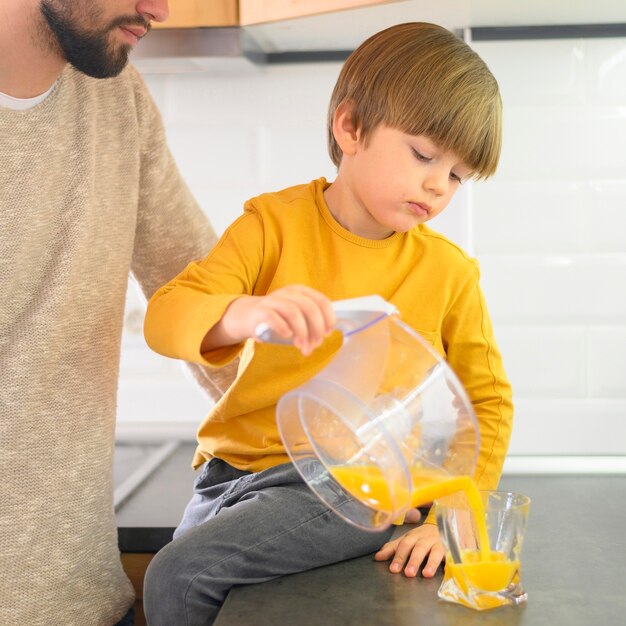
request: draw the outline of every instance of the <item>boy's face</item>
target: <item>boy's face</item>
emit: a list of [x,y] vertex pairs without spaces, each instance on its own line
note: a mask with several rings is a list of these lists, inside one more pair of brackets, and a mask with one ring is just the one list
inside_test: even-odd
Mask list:
[[446,207],[463,180],[471,174],[471,169],[463,163],[456,154],[441,149],[427,137],[410,135],[391,127],[380,125],[371,132],[366,143],[360,141],[353,154],[349,155],[349,177],[355,207],[360,213],[359,221],[366,229],[361,235],[371,238],[384,238],[395,232],[406,232],[419,224],[433,219]]

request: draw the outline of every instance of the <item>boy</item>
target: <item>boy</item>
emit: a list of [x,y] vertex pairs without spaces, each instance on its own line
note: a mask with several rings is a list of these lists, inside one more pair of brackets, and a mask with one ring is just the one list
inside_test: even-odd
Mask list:
[[[510,436],[512,417],[511,395],[479,286],[477,264],[455,245],[423,225],[441,212],[465,178],[485,178],[495,171],[500,151],[501,104],[497,83],[483,62],[466,44],[440,26],[416,23],[394,26],[368,39],[347,60],[334,89],[329,110],[329,151],[339,173],[331,185],[323,179],[251,200],[205,261],[195,263],[156,293],[149,304],[145,326],[146,339],[153,349],[166,355],[219,367],[241,353],[238,377],[200,427],[194,466],[203,468],[174,541],[155,557],[147,573],[144,601],[150,626],[176,623],[185,614],[188,624],[211,624],[231,586],[261,581],[377,551],[377,560],[393,559],[389,570],[414,576],[424,561],[422,575],[432,577],[445,554],[432,519],[391,542],[391,530],[370,534],[345,523],[319,503],[288,460],[275,425],[275,405],[281,395],[317,372],[339,347],[330,301],[378,293],[397,307],[404,322],[417,330],[444,354],[468,391],[479,420],[481,447],[475,477],[480,489],[496,488]],[[262,322],[293,343],[294,348],[255,343],[255,330]]]

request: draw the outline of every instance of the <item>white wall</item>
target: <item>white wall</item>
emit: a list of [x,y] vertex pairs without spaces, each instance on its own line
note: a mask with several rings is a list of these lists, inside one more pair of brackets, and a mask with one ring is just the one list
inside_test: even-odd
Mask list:
[[505,108],[504,151],[499,171],[492,181],[474,190],[474,246],[483,271],[483,284],[517,398],[517,422],[511,451],[524,453],[595,454],[626,454],[626,372],[622,360],[626,347],[626,38],[477,44],[475,48],[489,64],[500,82]]
[[[480,43],[474,45],[500,81],[505,107],[504,149],[499,173],[489,182],[473,185],[434,225],[480,258],[483,284],[515,394],[517,410],[511,454],[615,454],[626,454],[626,376],[621,359],[626,350],[626,38]],[[334,174],[325,146],[325,120],[327,101],[340,68],[338,63],[268,66],[258,67],[242,59],[205,59],[201,72],[146,75],[147,83],[164,117],[171,148],[187,181],[219,233],[240,213],[243,201],[254,194]],[[191,435],[210,404],[182,374],[178,365],[149,353],[140,335],[142,302],[131,289],[124,340],[120,394],[120,427],[141,421],[178,422]]]

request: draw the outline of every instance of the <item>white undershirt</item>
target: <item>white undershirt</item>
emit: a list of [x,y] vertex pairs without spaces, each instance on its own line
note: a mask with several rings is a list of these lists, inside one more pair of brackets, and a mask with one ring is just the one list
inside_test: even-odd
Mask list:
[[16,98],[7,94],[0,92],[0,107],[2,107],[20,111],[24,111],[34,107],[44,101],[50,94],[56,86],[56,81],[44,94],[30,98]]

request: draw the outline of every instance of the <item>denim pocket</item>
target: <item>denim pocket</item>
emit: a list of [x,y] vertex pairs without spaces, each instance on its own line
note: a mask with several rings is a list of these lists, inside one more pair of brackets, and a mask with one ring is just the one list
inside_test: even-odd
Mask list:
[[215,482],[213,474],[215,473],[213,469],[220,463],[220,459],[214,457],[208,461],[205,462],[202,467],[199,474],[194,481],[194,490],[202,489],[213,485]]

